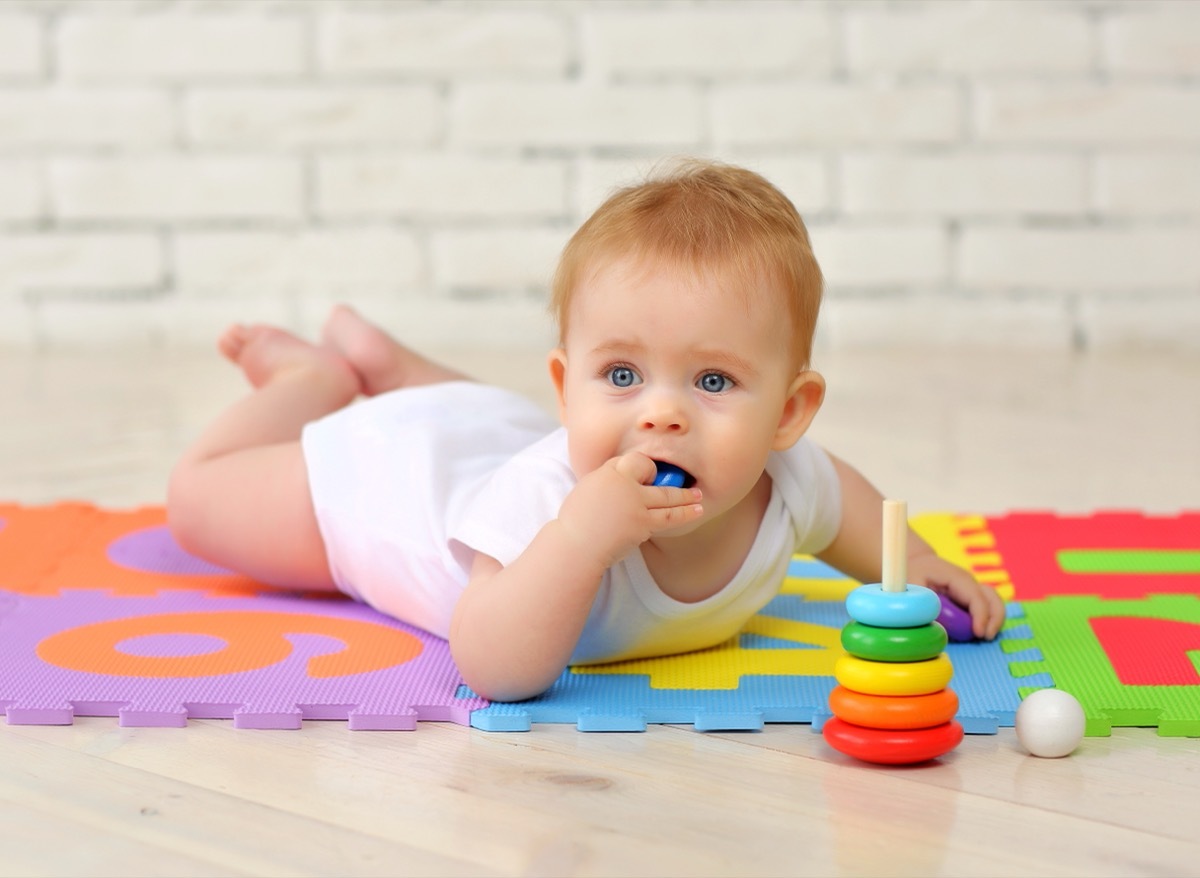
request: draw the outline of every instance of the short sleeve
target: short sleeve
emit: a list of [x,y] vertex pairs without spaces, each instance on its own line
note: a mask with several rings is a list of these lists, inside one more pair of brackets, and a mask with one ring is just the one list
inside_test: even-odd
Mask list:
[[473,551],[492,557],[506,567],[523,552],[546,523],[556,518],[564,500],[574,485],[575,479],[567,461],[565,431],[560,429],[520,452],[494,472],[465,504],[457,521],[452,523],[447,536]]
[[840,528],[842,505],[840,483],[828,452],[803,436],[794,446],[782,452],[773,452],[768,456],[767,470],[792,519],[796,535],[795,551],[807,554],[815,554],[825,549],[832,543]]

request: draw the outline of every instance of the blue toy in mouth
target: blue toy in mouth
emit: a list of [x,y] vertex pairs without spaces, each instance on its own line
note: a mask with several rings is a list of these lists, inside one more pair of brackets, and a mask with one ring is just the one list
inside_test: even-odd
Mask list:
[[682,488],[694,481],[686,471],[674,465],[660,461],[655,461],[657,469],[657,474],[652,484],[658,486],[678,487]]

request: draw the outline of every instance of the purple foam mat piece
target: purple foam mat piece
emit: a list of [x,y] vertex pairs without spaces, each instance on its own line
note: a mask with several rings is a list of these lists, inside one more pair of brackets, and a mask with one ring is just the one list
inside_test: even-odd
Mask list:
[[112,563],[137,571],[178,575],[206,576],[228,574],[233,571],[209,563],[182,550],[174,540],[167,526],[160,525],[133,531],[115,540],[109,546],[106,554]]
[[469,726],[471,712],[490,703],[479,697],[458,697],[462,682],[445,641],[351,601],[272,594],[249,597],[215,597],[200,591],[172,591],[149,597],[124,597],[93,589],[48,596],[0,594],[0,703],[10,724],[70,724],[75,716],[118,716],[122,726],[184,726],[189,718],[233,718],[236,728],[298,728],[305,719],[346,720],[350,729],[411,730],[420,721],[449,721]]

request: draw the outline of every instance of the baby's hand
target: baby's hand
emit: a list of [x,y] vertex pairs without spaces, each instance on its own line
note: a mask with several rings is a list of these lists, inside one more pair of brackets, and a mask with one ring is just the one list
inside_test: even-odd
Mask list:
[[976,637],[991,640],[997,635],[1005,618],[1004,602],[993,588],[981,584],[967,571],[946,561],[933,553],[923,553],[907,558],[908,580],[913,584],[922,585],[948,595],[954,602],[969,611],[972,621],[972,631]]
[[593,553],[606,569],[656,534],[697,520],[703,513],[700,489],[651,485],[658,470],[652,458],[638,452],[631,452],[609,460],[601,467],[583,477],[564,501],[558,519],[577,539],[586,552]]

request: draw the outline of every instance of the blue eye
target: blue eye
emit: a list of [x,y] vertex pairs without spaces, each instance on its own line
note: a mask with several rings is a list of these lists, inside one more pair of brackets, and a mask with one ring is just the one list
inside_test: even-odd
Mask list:
[[631,368],[626,366],[614,366],[607,370],[606,376],[612,385],[621,388],[627,388],[641,382],[640,376]]
[[718,372],[708,372],[701,376],[696,385],[706,392],[711,393],[719,393],[730,389],[733,385],[733,381],[727,376]]

